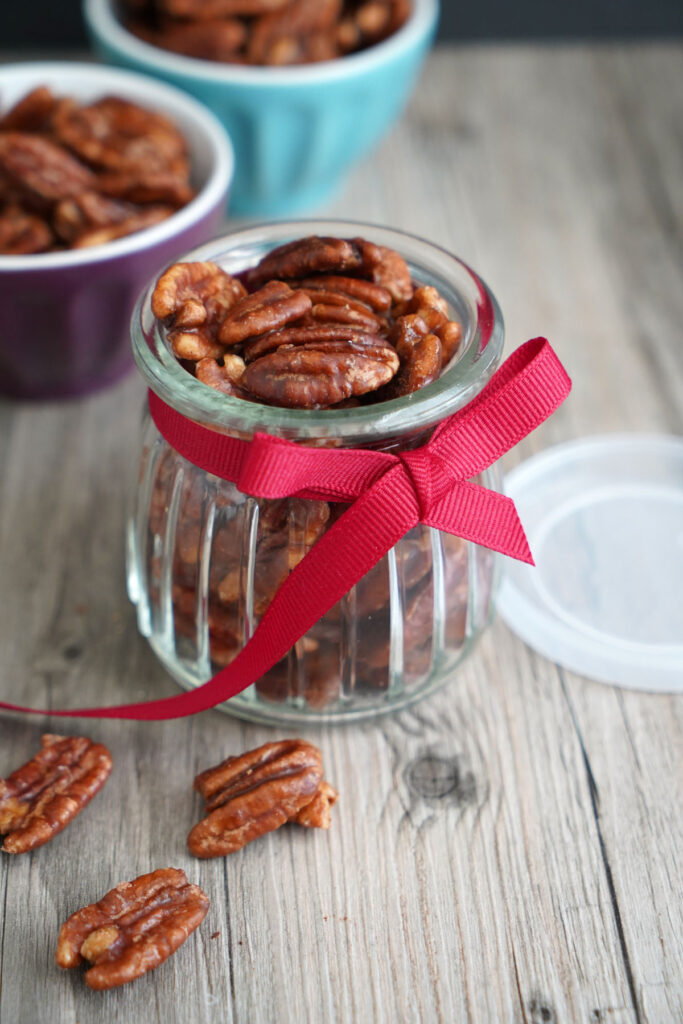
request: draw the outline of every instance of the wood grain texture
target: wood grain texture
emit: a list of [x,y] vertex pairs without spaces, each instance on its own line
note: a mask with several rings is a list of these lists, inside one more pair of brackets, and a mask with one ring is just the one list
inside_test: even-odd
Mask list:
[[[326,776],[342,793],[329,834],[287,827],[224,860],[197,862],[186,853],[185,836],[201,811],[190,781],[205,766],[284,732],[240,723],[216,711],[174,722],[72,724],[110,746],[116,767],[103,792],[54,843],[25,857],[0,856],[0,1024],[93,1024],[100,1021],[236,1024],[306,1021],[509,1024],[663,1024],[683,1019],[681,767],[683,715],[681,699],[619,691],[567,673],[532,652],[497,621],[449,686],[410,712],[357,727],[306,730],[323,749]],[[614,430],[680,432],[683,421],[683,307],[680,274],[683,168],[681,47],[447,48],[434,54],[407,114],[378,151],[360,167],[328,214],[386,223],[423,235],[458,253],[479,269],[498,297],[507,320],[508,349],[540,333],[548,335],[576,381],[573,395],[563,408],[507,459],[507,465],[563,438]],[[125,594],[123,559],[124,491],[135,457],[143,387],[134,377],[101,396],[62,404],[0,403],[0,693],[33,705],[126,701],[177,692],[138,634]],[[118,992],[90,993],[78,972],[60,972],[53,963],[57,929],[66,916],[120,881],[161,866],[179,866],[213,898],[208,919],[179,952],[155,973]],[[64,721],[0,716],[0,776],[37,750],[41,731],[64,729]]]

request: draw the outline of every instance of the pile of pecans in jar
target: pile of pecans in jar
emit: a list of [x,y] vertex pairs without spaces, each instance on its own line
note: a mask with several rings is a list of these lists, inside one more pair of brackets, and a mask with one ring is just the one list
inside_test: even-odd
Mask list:
[[[313,236],[274,249],[257,264],[232,277],[213,263],[177,263],[162,275],[153,292],[152,307],[176,356],[197,379],[234,399],[302,409],[340,409],[409,394],[436,379],[458,351],[462,331],[436,287],[416,285],[399,253],[366,240]],[[172,493],[177,515],[171,550],[171,585],[175,642],[178,655],[192,663],[203,643],[197,624],[197,607],[206,608],[209,653],[214,669],[232,662],[289,574],[346,509],[343,503],[298,499],[249,499],[219,480],[208,496],[204,471],[185,463],[179,479],[177,453],[167,447],[155,464],[148,516],[150,562],[146,568],[151,604],[157,605],[164,577],[162,558]],[[386,558],[382,560],[356,586],[353,593],[323,616],[286,657],[255,683],[260,698],[277,703],[295,697],[312,710],[327,709],[340,698],[348,672],[344,662],[353,657],[355,693],[377,698],[389,687],[390,583]],[[432,531],[419,525],[394,550],[401,587],[404,644],[403,677],[409,687],[423,678],[431,663],[435,587]],[[458,650],[464,639],[468,602],[468,545],[460,538],[443,535],[446,646]],[[202,571],[207,498],[216,504],[207,575]],[[345,621],[357,620],[352,655],[340,641]],[[248,537],[254,539],[251,554],[244,547]]]
[[433,286],[415,287],[405,261],[397,252],[366,240],[309,236],[270,251],[257,265],[233,277],[212,262],[180,263],[169,268],[158,281],[152,296],[152,311],[166,327],[168,341],[179,361],[202,382],[228,395],[275,406],[308,409],[337,408],[405,396],[436,380],[455,354],[461,341],[461,326],[450,318],[446,302]]
[[411,12],[411,0],[123,0],[122,5],[126,27],[144,41],[167,50],[195,58],[240,64],[282,66],[324,61],[341,57],[379,43],[394,33],[405,23]]
[[166,219],[193,198],[187,147],[182,134],[168,118],[120,98],[108,96],[84,106],[69,98],[55,96],[45,85],[34,89],[0,117],[0,255],[20,255],[90,247],[124,237]]

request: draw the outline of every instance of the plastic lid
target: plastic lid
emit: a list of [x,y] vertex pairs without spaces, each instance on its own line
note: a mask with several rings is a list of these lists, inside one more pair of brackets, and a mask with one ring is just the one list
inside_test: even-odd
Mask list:
[[525,461],[506,477],[505,490],[514,500],[528,537],[536,568],[506,558],[498,609],[504,620],[531,647],[565,667],[595,679],[641,690],[683,692],[683,439],[668,436],[632,434],[591,437],[554,447]]

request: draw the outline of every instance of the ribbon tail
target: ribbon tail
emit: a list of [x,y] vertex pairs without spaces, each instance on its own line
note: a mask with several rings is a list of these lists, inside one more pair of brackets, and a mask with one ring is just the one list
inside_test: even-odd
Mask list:
[[172,719],[208,710],[236,695],[257,680],[284,656],[297,641],[328,611],[419,521],[419,509],[413,490],[401,466],[397,465],[356,501],[318,541],[280,587],[252,637],[234,661],[207,682],[191,691],[158,700],[100,708],[61,710],[28,708],[0,701],[0,710],[69,717],[147,720]]
[[463,481],[453,488],[451,492],[434,504],[423,520],[426,525],[451,533],[478,544],[532,565],[534,564],[526,536],[512,499],[468,481]]

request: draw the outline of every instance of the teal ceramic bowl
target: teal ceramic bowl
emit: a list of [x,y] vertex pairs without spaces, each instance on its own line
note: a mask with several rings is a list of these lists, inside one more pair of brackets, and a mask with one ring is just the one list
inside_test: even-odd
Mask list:
[[217,115],[230,135],[236,154],[236,170],[231,193],[231,211],[247,214],[280,215],[318,207],[336,192],[350,168],[378,142],[404,108],[435,33],[438,17],[438,0],[413,0],[413,13],[403,27],[387,40],[358,54],[315,64],[274,68],[230,65],[181,56],[144,43],[125,29],[116,18],[116,0],[84,0],[84,17],[96,49],[108,61],[161,78],[195,96]]

